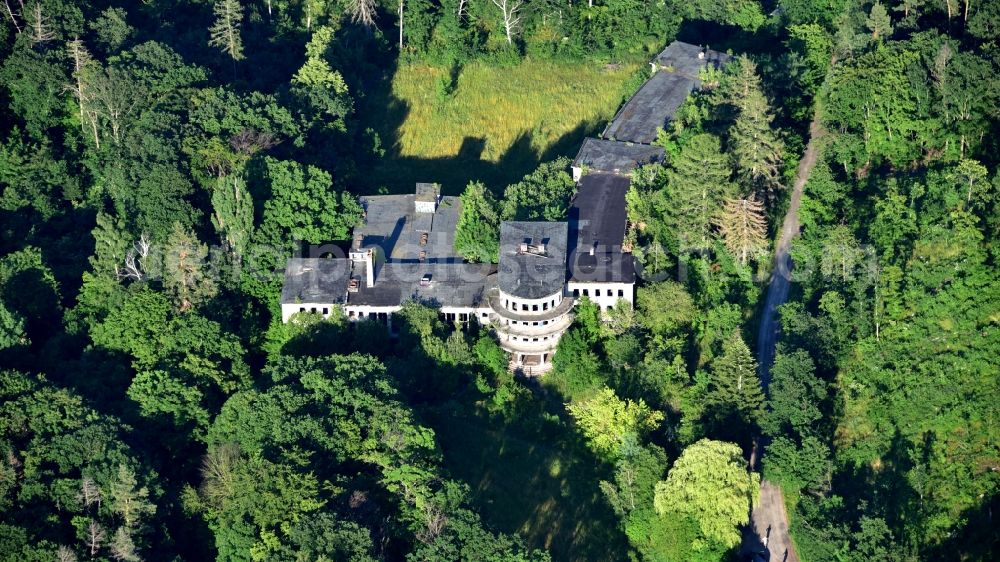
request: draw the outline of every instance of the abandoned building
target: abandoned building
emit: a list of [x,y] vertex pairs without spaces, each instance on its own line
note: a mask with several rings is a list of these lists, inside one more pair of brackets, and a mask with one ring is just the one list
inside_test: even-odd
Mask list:
[[565,222],[506,221],[501,224],[499,264],[466,264],[454,247],[455,231],[462,205],[458,197],[442,196],[437,184],[418,183],[413,194],[364,196],[359,199],[364,209],[363,223],[355,229],[347,258],[289,258],[281,298],[282,318],[286,323],[295,313],[344,314],[351,320],[371,319],[382,322],[392,331],[392,317],[407,301],[416,300],[437,308],[445,321],[466,325],[472,321],[495,329],[502,348],[509,353],[511,369],[529,376],[548,372],[559,340],[572,323],[574,304],[585,296],[606,313],[621,301],[634,304],[637,273],[630,247],[626,243],[627,215],[625,197],[633,170],[641,166],[664,161],[664,149],[651,144],[692,90],[698,88],[701,68],[726,64],[729,55],[674,41],[651,62],[653,75],[621,109],[599,139],[586,138],[571,167],[577,187]]

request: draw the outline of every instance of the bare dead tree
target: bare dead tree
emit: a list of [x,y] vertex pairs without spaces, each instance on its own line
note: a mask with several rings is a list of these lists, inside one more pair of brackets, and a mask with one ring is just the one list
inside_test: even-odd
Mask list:
[[465,8],[468,0],[459,0],[457,11],[457,17],[460,22],[465,14]]
[[10,6],[9,0],[4,0],[4,4],[7,13],[9,17],[17,32],[20,33],[22,29],[18,22],[17,18],[14,13]]
[[725,246],[741,264],[745,265],[753,255],[760,253],[766,248],[767,240],[766,236],[767,228],[763,205],[752,196],[748,198],[738,198],[728,199],[723,203],[723,208],[716,221]]
[[399,29],[398,38],[398,48],[400,52],[402,52],[403,46],[403,34],[404,12],[404,8],[405,0],[398,0],[398,25]]
[[519,32],[522,21],[522,17],[520,11],[524,4],[523,0],[492,0],[493,4],[499,8],[501,12],[505,32],[508,45],[512,45],[514,36]]
[[146,103],[148,93],[139,87],[137,83],[124,73],[113,67],[109,67],[105,71],[95,75],[90,86],[93,110],[111,126],[112,137],[116,143],[120,143],[125,133],[125,128],[127,121],[141,104]]
[[142,234],[140,237],[127,252],[123,266],[117,268],[117,275],[119,279],[132,279],[136,281],[140,281],[145,278],[147,271],[147,262],[151,249],[151,243],[147,234]]
[[106,534],[103,528],[95,520],[91,519],[87,527],[85,542],[90,551],[90,556],[93,557],[103,546]]
[[354,22],[359,23],[366,27],[370,28],[375,26],[375,0],[351,0],[348,10],[351,15]]
[[61,545],[57,551],[57,562],[77,562],[77,557],[75,553],[68,547]]
[[88,476],[84,476],[81,482],[81,489],[77,496],[83,503],[86,508],[96,505],[99,511],[103,497],[100,489],[94,480]]
[[201,474],[203,480],[201,488],[202,495],[211,505],[219,506],[231,496],[235,488],[235,469],[240,460],[241,451],[238,443],[225,443],[208,451],[202,461]]
[[55,39],[55,34],[49,29],[47,20],[42,11],[42,7],[40,2],[36,2],[29,15],[30,37],[32,44],[35,44],[48,41]]
[[429,501],[424,504],[422,511],[424,528],[416,533],[418,539],[426,544],[432,543],[443,531],[448,522],[448,518],[444,511],[436,502]]
[[76,38],[67,43],[67,50],[73,65],[72,75],[75,81],[69,88],[78,102],[81,128],[85,131],[90,128],[96,147],[100,149],[100,139],[98,129],[98,115],[91,102],[90,85],[87,79],[87,71],[94,63],[93,59],[80,39]]
[[270,132],[260,132],[249,129],[244,129],[230,137],[230,146],[236,151],[245,155],[250,156],[262,150],[267,150],[281,143]]

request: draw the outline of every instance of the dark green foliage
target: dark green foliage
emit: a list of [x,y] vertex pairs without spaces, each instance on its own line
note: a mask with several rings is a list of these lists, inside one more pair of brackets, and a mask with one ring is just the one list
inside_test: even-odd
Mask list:
[[[653,507],[653,489],[683,448],[703,437],[729,436],[747,446],[761,425],[764,474],[787,490],[798,556],[804,560],[993,559],[999,541],[992,520],[998,508],[996,236],[1000,231],[996,158],[998,2],[782,0],[776,6],[752,1],[528,3],[510,46],[492,2],[405,1],[402,53],[396,50],[397,3],[376,6],[377,31],[353,25],[341,4],[309,1],[105,3],[25,0],[0,13],[0,559],[76,560],[543,560],[545,547],[555,559],[722,560],[733,553],[704,538],[703,520]],[[633,174],[627,237],[644,269],[636,307],[602,313],[584,300],[555,357],[556,369],[534,386],[507,371],[507,356],[487,330],[454,331],[430,308],[413,303],[392,321],[400,340],[387,339],[385,325],[305,314],[284,325],[274,317],[284,263],[301,242],[345,240],[362,214],[349,191],[378,183],[367,176],[397,149],[395,116],[375,138],[372,103],[384,103],[402,120],[410,108],[383,92],[398,65],[421,61],[448,68],[436,107],[446,112],[464,64],[474,59],[503,68],[528,57],[591,64],[645,62],[676,36],[749,57],[762,80],[734,80],[742,74],[708,73],[657,142],[667,149],[667,162]],[[805,190],[790,302],[781,309],[782,339],[762,411],[752,354],[729,337],[754,333],[763,279],[717,242],[716,216],[728,196],[767,195],[768,239],[777,234],[787,186],[814,109],[821,116],[825,148]],[[494,199],[476,183],[464,197],[457,247],[472,260],[493,261],[500,219],[563,220],[575,188],[566,168],[578,137],[603,125],[588,122],[541,155],[535,149],[549,127],[541,122],[496,168],[538,169]],[[621,435],[621,453],[595,459],[566,409],[605,387],[609,404],[645,403],[660,422],[639,441]],[[148,241],[153,252],[134,275],[124,270],[130,255]]]

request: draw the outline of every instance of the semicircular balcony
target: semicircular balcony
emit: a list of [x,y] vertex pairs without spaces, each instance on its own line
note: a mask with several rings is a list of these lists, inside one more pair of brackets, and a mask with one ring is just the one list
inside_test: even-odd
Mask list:
[[549,309],[535,312],[515,312],[504,307],[499,291],[493,291],[489,294],[488,301],[490,306],[494,313],[499,316],[508,320],[519,321],[540,321],[556,319],[568,313],[574,307],[574,299],[564,298],[554,307]]

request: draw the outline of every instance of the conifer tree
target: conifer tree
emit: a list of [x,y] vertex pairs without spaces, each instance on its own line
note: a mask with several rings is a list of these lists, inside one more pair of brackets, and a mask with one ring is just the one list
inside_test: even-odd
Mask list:
[[216,20],[209,29],[210,36],[209,45],[220,49],[235,62],[244,59],[242,40],[240,34],[240,26],[242,21],[243,9],[238,0],[216,0],[214,7]]
[[156,509],[156,505],[149,501],[147,488],[138,484],[134,470],[124,465],[119,465],[117,476],[111,485],[109,494],[113,511],[120,517],[125,529],[131,532],[137,529],[144,518],[154,513]]
[[712,220],[717,213],[724,198],[732,189],[730,182],[730,168],[718,138],[709,134],[700,134],[694,136],[685,144],[667,172],[668,184],[669,218],[683,249],[703,249],[709,247]]
[[873,6],[866,20],[866,25],[872,35],[872,40],[877,42],[889,37],[893,31],[891,24],[891,19],[885,7],[877,1]]
[[763,252],[767,246],[767,225],[763,205],[752,196],[748,198],[729,198],[723,203],[723,207],[716,220],[722,240],[729,251],[742,265],[746,265],[750,258]]
[[205,270],[208,253],[208,247],[200,242],[194,234],[175,222],[172,232],[168,238],[163,263],[163,285],[175,298],[179,311],[183,312],[215,295],[218,289],[214,281]]
[[747,56],[740,56],[735,63],[735,71],[729,76],[726,90],[728,103],[736,109],[735,121],[729,131],[731,150],[735,165],[744,184],[757,193],[762,201],[771,201],[776,190],[781,188],[781,169],[784,146],[771,127],[774,116],[763,91],[755,65]]
[[757,364],[748,347],[737,332],[725,343],[722,355],[715,359],[711,365],[712,374],[707,399],[709,417],[714,419],[716,427],[728,433],[743,433],[757,424],[763,414],[764,395],[757,374]]

